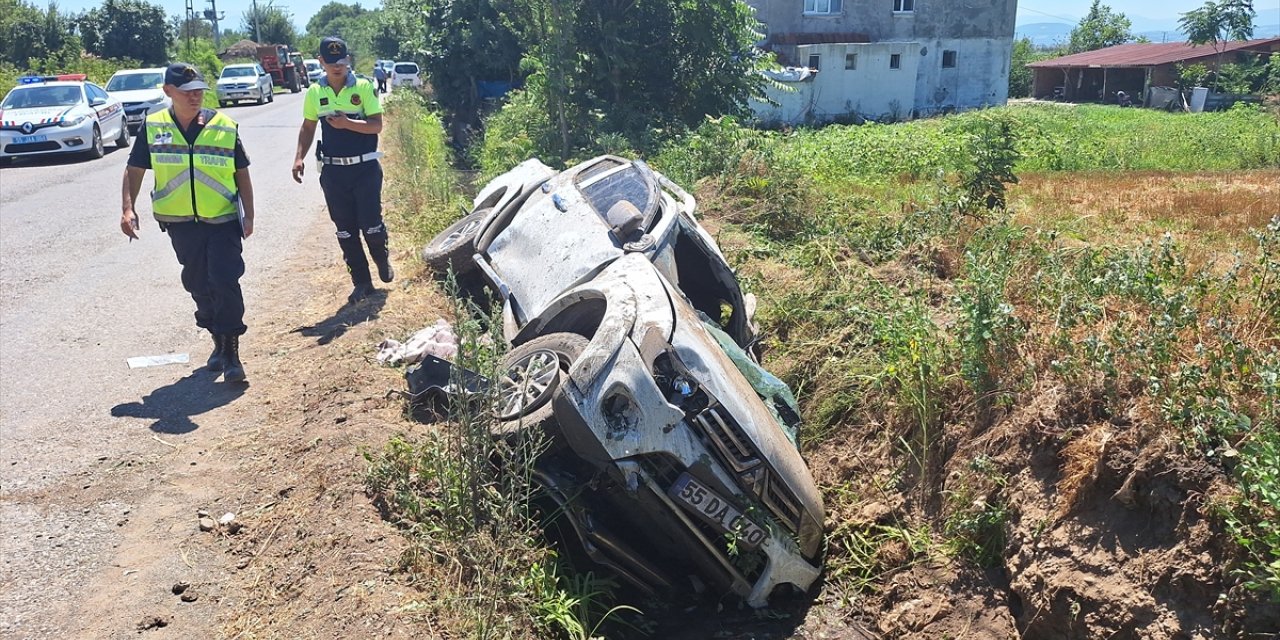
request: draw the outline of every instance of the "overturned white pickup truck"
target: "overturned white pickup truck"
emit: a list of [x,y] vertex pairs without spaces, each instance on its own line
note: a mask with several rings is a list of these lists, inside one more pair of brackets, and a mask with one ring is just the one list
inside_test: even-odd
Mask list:
[[756,364],[751,296],[745,296],[715,242],[696,222],[694,197],[640,161],[604,155],[558,173],[536,160],[527,161],[489,183],[475,199],[473,212],[441,233],[423,251],[424,260],[441,272],[451,264],[460,281],[484,279],[503,302],[504,333],[511,346],[499,381],[498,436],[526,429],[543,429],[553,444],[539,459],[536,476],[568,517],[588,556],[640,588],[660,592],[709,586],[737,593],[753,607],[763,607],[779,584],[807,590],[819,573],[824,512],[821,496],[794,443],[799,413],[788,387]]

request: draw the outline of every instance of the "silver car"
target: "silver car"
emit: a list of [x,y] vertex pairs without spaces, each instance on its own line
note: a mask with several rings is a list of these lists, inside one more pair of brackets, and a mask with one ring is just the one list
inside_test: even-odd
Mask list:
[[215,85],[218,103],[223,108],[241,101],[253,100],[260,105],[274,100],[273,82],[271,76],[258,63],[228,65],[224,67]]
[[824,509],[820,494],[794,443],[800,415],[787,386],[759,366],[753,355],[752,298],[745,295],[713,239],[696,223],[694,197],[639,161],[604,155],[559,173],[532,159],[491,182],[476,198],[473,212],[440,234],[424,250],[424,258],[439,271],[450,263],[464,282],[481,276],[503,301],[504,333],[511,346],[499,383],[498,435],[544,429],[553,443],[537,464],[536,476],[565,513],[589,557],[645,591],[668,593],[710,584],[742,596],[753,607],[765,606],[776,587],[785,584],[807,591],[819,573]]

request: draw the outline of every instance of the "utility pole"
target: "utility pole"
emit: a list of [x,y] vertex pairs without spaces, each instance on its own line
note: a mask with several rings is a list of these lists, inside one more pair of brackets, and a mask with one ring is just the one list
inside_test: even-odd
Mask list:
[[259,13],[256,0],[253,0],[252,9],[253,13],[254,35],[254,41],[261,44],[260,39]]
[[216,0],[208,0],[212,8],[204,10],[204,15],[205,19],[210,20],[212,24],[215,53],[220,49],[220,35],[219,22],[225,16],[225,12],[218,12],[216,6]]
[[186,0],[185,4],[186,10],[184,25],[186,40],[186,57],[190,57],[192,33],[191,32],[192,23],[195,18],[195,14],[193,4],[193,0]]

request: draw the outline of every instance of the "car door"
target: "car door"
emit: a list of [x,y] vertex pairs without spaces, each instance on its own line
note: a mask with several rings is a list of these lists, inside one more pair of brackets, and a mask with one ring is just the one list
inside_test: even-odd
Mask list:
[[91,106],[95,111],[99,124],[100,130],[104,140],[112,140],[120,136],[120,127],[124,126],[124,113],[121,103],[107,94],[103,89],[92,83],[86,83],[85,87]]
[[260,65],[255,65],[255,71],[257,74],[257,80],[259,89],[261,90],[264,96],[271,92],[271,78]]

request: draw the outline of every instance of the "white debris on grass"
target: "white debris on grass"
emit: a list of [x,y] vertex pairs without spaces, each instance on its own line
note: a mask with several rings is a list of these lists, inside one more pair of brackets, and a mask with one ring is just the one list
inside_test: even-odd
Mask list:
[[434,325],[421,329],[404,343],[388,338],[378,345],[377,361],[391,365],[410,364],[421,362],[428,354],[444,360],[452,360],[458,353],[458,339],[449,323],[443,319],[438,319]]

